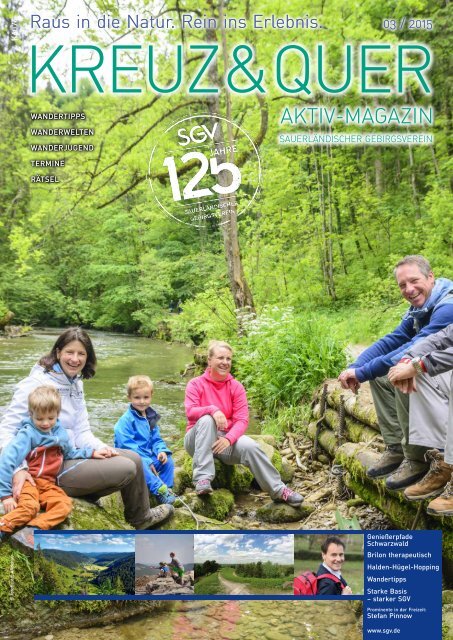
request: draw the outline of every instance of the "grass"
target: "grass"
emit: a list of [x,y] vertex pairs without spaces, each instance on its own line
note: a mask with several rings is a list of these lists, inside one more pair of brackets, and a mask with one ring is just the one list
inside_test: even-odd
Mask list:
[[195,588],[194,592],[198,595],[208,595],[223,594],[224,592],[223,588],[219,581],[219,574],[218,572],[195,579]]
[[[238,583],[247,585],[250,591],[255,594],[271,594],[275,592],[285,592],[292,593],[293,589],[292,582],[292,576],[273,578],[265,578],[237,576],[233,567],[222,567],[219,573],[227,580]],[[283,584],[287,582],[290,583],[284,589]]]

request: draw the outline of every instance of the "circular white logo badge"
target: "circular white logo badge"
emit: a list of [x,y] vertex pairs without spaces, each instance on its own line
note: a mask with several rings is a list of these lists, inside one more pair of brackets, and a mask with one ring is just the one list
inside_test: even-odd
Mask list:
[[220,116],[205,114],[186,117],[173,124],[164,131],[152,151],[149,163],[148,178],[155,198],[160,207],[171,217],[182,223],[198,227],[213,221],[221,225],[230,222],[232,214],[241,215],[251,205],[258,193],[261,179],[261,165],[257,149],[248,133],[240,126]]

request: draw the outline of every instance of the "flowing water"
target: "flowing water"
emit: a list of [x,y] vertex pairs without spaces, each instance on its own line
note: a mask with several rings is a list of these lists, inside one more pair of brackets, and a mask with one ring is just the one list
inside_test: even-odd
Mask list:
[[[100,628],[82,629],[72,629],[52,633],[53,640],[212,640],[342,640],[361,640],[362,635],[357,626],[357,620],[350,602],[308,601],[193,601],[176,603],[171,611],[154,613],[122,624]],[[38,638],[42,640],[47,636],[43,635]],[[32,640],[38,640],[37,636]]]
[[[84,384],[90,422],[94,433],[108,444],[113,443],[113,427],[117,419],[127,408],[125,389],[126,382],[131,375],[142,374],[149,375],[155,383],[153,398],[153,405],[161,415],[161,431],[165,439],[172,443],[182,435],[185,421],[183,405],[185,382],[180,376],[180,372],[192,359],[192,351],[183,345],[167,343],[140,337],[102,332],[90,331],[98,360],[96,376]],[[39,358],[50,350],[60,332],[56,329],[35,330],[33,333],[17,339],[0,338],[0,408],[4,408],[11,398],[16,383],[28,374],[31,368]]]

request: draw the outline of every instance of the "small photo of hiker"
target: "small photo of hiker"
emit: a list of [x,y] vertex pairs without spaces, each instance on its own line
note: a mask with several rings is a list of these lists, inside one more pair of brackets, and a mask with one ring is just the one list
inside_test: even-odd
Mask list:
[[294,536],[294,581],[293,588],[295,596],[319,596],[336,598],[338,597],[363,595],[364,589],[364,535],[355,533],[341,534],[332,533],[326,534],[303,534]]
[[194,593],[194,561],[193,534],[171,534],[157,535],[152,532],[136,536],[135,559],[135,594],[167,595],[176,594],[182,595]]

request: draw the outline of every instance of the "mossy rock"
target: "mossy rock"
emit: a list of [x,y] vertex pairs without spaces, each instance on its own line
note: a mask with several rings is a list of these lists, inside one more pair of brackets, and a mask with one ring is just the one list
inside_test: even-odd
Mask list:
[[282,468],[280,473],[281,475],[282,481],[286,484],[290,483],[292,480],[294,476],[295,471],[294,467],[290,464],[286,462],[282,462]]
[[249,437],[259,442],[260,441],[265,443],[275,448],[277,444],[276,438],[272,435],[268,434],[247,434]]
[[192,482],[192,459],[185,450],[179,450],[173,454],[173,459],[175,464],[174,475],[174,483],[173,490],[175,494],[180,495],[184,492],[184,490],[191,486]]
[[270,502],[261,507],[257,511],[257,517],[265,522],[274,523],[278,524],[279,523],[296,522],[305,518],[315,510],[315,506],[311,505],[302,505],[297,508],[291,506],[285,503],[280,503]]
[[161,530],[192,530],[197,529],[197,523],[198,521],[198,529],[203,530],[217,529],[228,530],[234,530],[233,526],[226,524],[215,519],[204,516],[199,514],[195,514],[197,521],[193,517],[185,508],[178,508],[172,517],[163,523],[160,527]]
[[116,492],[108,496],[102,497],[97,503],[91,503],[86,500],[80,499],[73,499],[73,509],[68,519],[65,520],[61,528],[66,529],[133,529],[124,519],[124,509],[120,493]]
[[228,490],[223,488],[216,490],[211,494],[202,497],[198,496],[194,493],[185,494],[184,500],[195,513],[222,521],[226,518],[231,511],[234,505],[234,495]]
[[442,593],[442,604],[445,605],[453,605],[453,591],[451,590],[443,590]]

